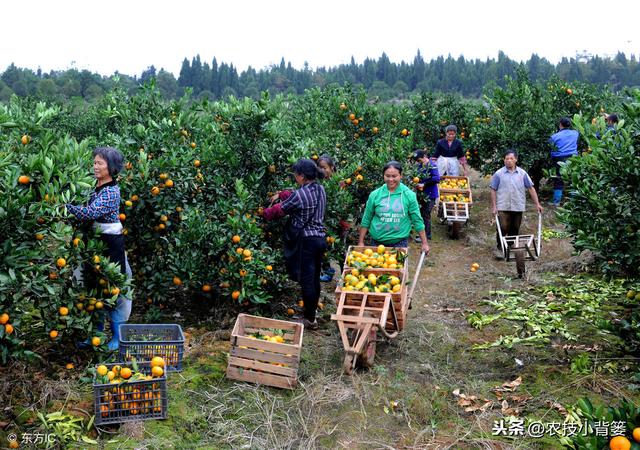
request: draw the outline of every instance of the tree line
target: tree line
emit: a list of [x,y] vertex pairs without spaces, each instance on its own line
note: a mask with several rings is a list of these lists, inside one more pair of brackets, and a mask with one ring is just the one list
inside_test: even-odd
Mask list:
[[6,101],[14,94],[21,96],[34,96],[49,99],[81,99],[92,101],[111,89],[116,82],[133,94],[142,84],[153,79],[166,98],[178,98],[190,87],[197,98],[217,99],[232,96],[257,98],[263,90],[272,93],[301,93],[308,88],[336,83],[342,85],[346,83],[364,87],[370,96],[386,100],[403,97],[415,91],[454,92],[467,97],[479,97],[487,85],[502,85],[506,76],[514,76],[518,68],[524,68],[532,81],[544,82],[554,77],[569,81],[588,82],[602,85],[607,84],[615,90],[625,87],[640,86],[640,65],[635,56],[628,57],[620,51],[613,57],[578,55],[574,58],[564,58],[556,65],[534,54],[525,62],[516,62],[500,51],[496,59],[480,60],[440,56],[427,62],[418,51],[412,62],[393,63],[384,52],[377,60],[369,58],[357,64],[352,56],[349,64],[311,69],[306,62],[302,69],[296,69],[282,58],[279,64],[257,70],[251,66],[240,72],[233,64],[219,63],[215,57],[211,62],[202,62],[199,55],[191,59],[185,58],[177,78],[170,72],[150,66],[138,76],[116,73],[117,77],[105,76],[85,70],[71,69],[46,73],[11,65],[0,75],[0,101]]

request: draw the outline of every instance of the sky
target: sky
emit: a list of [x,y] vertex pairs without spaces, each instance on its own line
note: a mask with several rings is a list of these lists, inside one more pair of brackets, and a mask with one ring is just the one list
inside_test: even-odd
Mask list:
[[200,55],[201,61],[210,63],[215,55],[219,62],[233,63],[241,71],[250,65],[257,70],[279,63],[282,57],[300,69],[306,61],[311,68],[349,63],[352,55],[359,64],[367,57],[377,59],[384,51],[393,62],[412,61],[418,49],[427,61],[440,55],[476,59],[496,58],[500,49],[515,61],[527,60],[533,52],[556,64],[562,57],[575,57],[577,52],[614,56],[619,51],[640,55],[640,27],[636,24],[640,11],[640,0],[629,0],[608,2],[589,0],[567,2],[546,0],[512,1],[487,0],[409,1],[265,0],[198,1],[190,0],[110,0],[106,2],[69,0],[22,0],[3,2],[0,32],[0,73],[13,62],[19,67],[44,70],[85,69],[108,76],[116,72],[137,76],[150,65],[178,74],[183,59]]

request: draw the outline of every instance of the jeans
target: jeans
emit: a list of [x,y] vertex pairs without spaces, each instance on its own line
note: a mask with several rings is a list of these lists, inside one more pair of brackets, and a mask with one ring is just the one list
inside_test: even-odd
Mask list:
[[301,256],[300,279],[299,283],[302,291],[302,298],[304,302],[304,317],[311,322],[315,321],[316,311],[318,304],[321,290],[320,281],[320,273],[323,256],[327,245],[325,237],[317,237],[304,237],[302,241]]
[[[500,229],[503,237],[506,236],[514,236],[519,234],[519,230],[521,225],[523,213],[522,211],[498,211],[499,222],[500,224]],[[500,238],[498,233],[496,230],[496,238],[498,249],[502,249]]]
[[373,246],[384,245],[387,247],[408,247],[408,237],[397,242],[392,244],[382,243],[373,239],[371,239],[371,245]]

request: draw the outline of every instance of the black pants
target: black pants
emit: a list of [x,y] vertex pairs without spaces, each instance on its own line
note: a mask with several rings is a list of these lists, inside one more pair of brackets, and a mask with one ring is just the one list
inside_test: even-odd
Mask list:
[[305,237],[302,241],[300,266],[300,284],[302,292],[302,298],[304,302],[304,317],[313,322],[315,319],[317,306],[319,301],[320,291],[320,281],[319,279],[323,255],[327,245],[325,237]]
[[421,215],[425,225],[425,232],[428,239],[431,239],[431,211],[435,205],[436,199],[434,198],[425,198],[423,195],[419,200],[419,206]]
[[[103,256],[106,256],[112,262],[120,265],[120,270],[122,274],[126,274],[126,265],[124,237],[122,234],[116,235],[101,234],[99,238],[106,246],[106,250]],[[93,269],[93,265],[90,263],[85,263],[83,270],[83,276],[86,289],[98,289],[98,275]]]
[[[513,211],[498,211],[498,215],[499,219],[501,232],[503,236],[513,236],[518,235],[522,220],[523,212]],[[499,235],[496,230],[496,239],[498,248],[501,249],[501,244]]]
[[554,178],[553,186],[554,190],[563,190],[564,186],[564,182],[561,175],[560,171],[561,167],[559,163],[567,161],[571,157],[561,157],[559,158],[552,158],[553,163],[555,168],[556,175]]

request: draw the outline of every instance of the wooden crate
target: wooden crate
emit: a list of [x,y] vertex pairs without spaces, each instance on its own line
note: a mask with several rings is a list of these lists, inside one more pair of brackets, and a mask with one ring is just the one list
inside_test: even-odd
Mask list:
[[[471,190],[453,189],[440,189],[439,192],[439,196],[441,195],[454,194],[462,194],[468,197],[469,198],[469,202],[465,202],[470,205],[473,203],[473,199]],[[455,202],[458,203],[464,203],[462,202]],[[443,202],[443,199],[439,201]]]
[[[349,254],[354,251],[363,252],[367,249],[370,249],[377,253],[377,246],[349,246],[343,263],[343,270],[349,268],[353,268],[353,266],[348,265],[347,260]],[[406,274],[408,267],[408,247],[398,247],[393,249],[398,251],[404,253],[405,257],[402,269],[389,269],[379,268],[365,269],[375,271],[372,273],[377,273],[381,271],[390,270],[402,270]],[[390,249],[393,247],[386,247]]]
[[[226,375],[228,378],[282,388],[292,389],[297,386],[297,372],[299,365],[302,347],[303,331],[303,324],[243,314],[239,314],[231,335],[231,347]],[[256,333],[268,336],[274,336],[274,330],[283,330],[284,343],[273,342],[247,337]]]
[[[407,288],[406,283],[408,279],[406,275],[406,271],[390,269],[364,269],[359,272],[366,276],[372,273],[378,276],[384,274],[393,275],[399,278],[402,286],[400,292],[394,293],[390,293],[393,306],[398,324],[398,331],[401,331],[404,327],[405,320],[408,307],[407,302]],[[345,291],[339,282],[335,290],[336,300],[336,304],[339,300],[342,292],[348,292],[349,295],[345,301],[345,305],[352,306],[357,306],[361,304],[362,292],[358,291]],[[382,294],[379,299],[375,298],[369,298],[368,304],[373,307],[382,307],[384,300]],[[395,327],[392,315],[390,311],[387,317],[387,322],[386,330],[393,331]],[[341,281],[352,270],[349,268],[345,268],[341,276]]]

